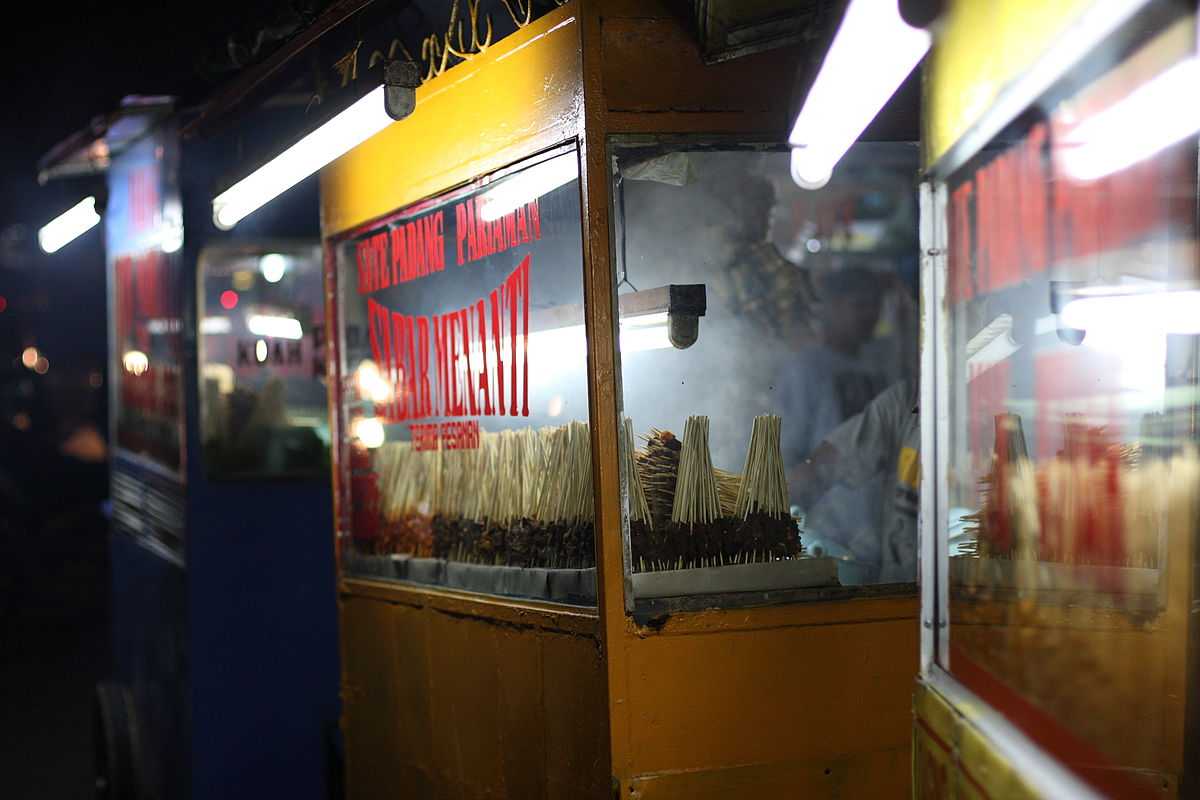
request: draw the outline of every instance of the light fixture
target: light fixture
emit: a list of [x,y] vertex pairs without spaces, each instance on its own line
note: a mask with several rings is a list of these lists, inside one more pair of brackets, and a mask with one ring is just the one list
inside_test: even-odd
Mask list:
[[930,32],[909,25],[901,17],[897,0],[851,0],[815,81],[795,121],[788,141],[792,148],[791,169],[793,179],[801,188],[818,189],[828,182],[837,163],[924,56],[931,44]]
[[42,227],[38,232],[39,245],[46,254],[54,253],[96,225],[101,218],[96,209],[96,200],[94,196],[89,196]]
[[[669,348],[686,349],[697,341],[699,334],[699,318],[706,314],[706,286],[702,284],[674,284],[630,293],[618,296],[619,320],[619,343],[622,354]],[[562,364],[581,363],[586,353],[586,333],[583,324],[557,325],[550,323],[540,327],[529,335],[529,349],[534,363]],[[581,309],[559,311],[562,317],[578,319]]]
[[398,59],[387,63],[384,73],[384,103],[386,112],[394,121],[404,119],[415,110],[416,100],[416,89],[422,84],[418,66],[414,61],[403,61]]
[[388,380],[384,379],[377,365],[373,360],[364,359],[355,371],[355,380],[362,398],[381,404],[389,402],[392,398],[392,388]]
[[1184,139],[1200,130],[1200,104],[1194,102],[1195,87],[1200,81],[1200,58],[1192,57],[1172,66],[1104,110],[1086,118],[1064,136],[1058,149],[1064,172],[1076,180],[1089,181],[1123,170]]
[[124,353],[122,357],[122,364],[125,371],[135,376],[139,376],[143,374],[148,370],[149,364],[148,356],[144,352],[136,350],[131,350]]
[[260,257],[259,262],[259,269],[265,280],[270,283],[276,283],[281,280],[287,268],[288,262],[287,257],[279,253],[268,253]]
[[366,417],[357,419],[352,423],[351,430],[353,437],[359,440],[363,446],[372,449],[380,447],[385,441],[386,437],[382,423],[377,417]]
[[268,355],[268,346],[264,339],[258,339],[255,344],[255,354],[256,360],[260,363],[266,362]]
[[232,327],[230,319],[226,317],[206,317],[200,321],[200,331],[205,334],[215,335],[218,334],[227,334],[231,331]]
[[1169,334],[1200,334],[1200,290],[1190,289],[1173,291],[1119,292],[1108,295],[1085,295],[1069,301],[1061,311],[1062,324],[1069,328],[1091,332],[1103,329],[1111,329],[1126,335],[1133,333],[1162,336]]
[[294,340],[303,339],[303,331],[300,321],[294,318],[270,315],[251,315],[247,321],[247,326],[250,332],[258,336]]
[[[533,363],[559,365],[577,363],[581,365],[586,357],[586,339],[585,326],[581,324],[531,332],[529,336],[530,359]],[[662,313],[621,319],[619,337],[621,352],[625,354],[672,347],[668,332],[667,312]]]
[[229,230],[241,220],[285,191],[367,140],[394,122],[385,109],[385,88],[381,85],[376,88],[267,163],[213,199],[213,223],[222,230]]
[[479,203],[479,218],[486,222],[494,221],[530,202],[577,178],[579,174],[578,160],[573,151],[549,159],[505,178],[481,195]]

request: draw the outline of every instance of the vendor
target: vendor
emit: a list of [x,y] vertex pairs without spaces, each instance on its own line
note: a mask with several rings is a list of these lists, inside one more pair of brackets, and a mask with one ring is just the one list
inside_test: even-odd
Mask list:
[[848,266],[817,274],[816,299],[812,312],[817,339],[809,342],[792,341],[798,348],[781,377],[779,386],[782,406],[796,411],[782,435],[785,459],[797,460],[810,453],[835,426],[863,410],[889,384],[882,373],[863,353],[864,346],[872,339],[880,317],[883,297],[891,286],[890,276],[858,266]]
[[917,536],[920,466],[920,428],[917,400],[918,387],[914,382],[905,380],[896,383],[872,400],[863,411],[842,423],[825,437],[808,458],[790,470],[789,485],[803,508],[810,509],[809,523],[820,535],[829,535],[818,527],[825,498],[836,486],[861,487],[880,480],[891,490],[875,508],[877,524],[851,542],[852,553],[870,572],[864,582],[910,582],[916,580]]

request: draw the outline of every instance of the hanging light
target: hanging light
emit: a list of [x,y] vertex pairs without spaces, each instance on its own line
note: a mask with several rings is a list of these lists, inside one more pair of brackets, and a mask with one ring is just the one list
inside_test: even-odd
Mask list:
[[1086,119],[1065,135],[1060,146],[1062,164],[1065,172],[1077,181],[1095,180],[1127,168],[1184,139],[1200,130],[1200,106],[1192,98],[1200,78],[1200,58],[1192,57],[1178,63],[1158,75],[1106,109]]
[[504,179],[483,194],[479,202],[479,218],[487,222],[494,221],[530,202],[577,178],[579,174],[578,160],[573,151],[549,159]]
[[295,340],[303,339],[303,330],[300,321],[293,318],[273,315],[262,315],[256,314],[249,317],[247,323],[248,330],[257,336]]
[[384,96],[385,90],[382,84],[267,163],[213,199],[213,223],[222,230],[229,230],[242,219],[301,181],[384,129],[393,122],[385,107]]
[[791,170],[793,178],[801,188],[818,189],[828,182],[837,163],[924,56],[932,42],[928,31],[909,25],[900,15],[898,0],[851,0],[815,81],[795,121],[789,139],[792,149]]
[[96,197],[89,196],[42,227],[38,232],[39,245],[46,254],[54,253],[96,225],[101,219],[96,210]]

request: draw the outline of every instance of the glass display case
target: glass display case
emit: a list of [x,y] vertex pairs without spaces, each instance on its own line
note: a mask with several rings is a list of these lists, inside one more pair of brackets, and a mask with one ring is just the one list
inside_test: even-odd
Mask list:
[[207,246],[198,261],[199,340],[201,412],[200,425],[207,474],[214,479],[298,477],[325,475],[329,468],[329,434],[325,364],[325,331],[320,248],[314,244],[264,243]]
[[622,445],[627,499],[628,565],[637,598],[915,582],[917,482],[917,259],[916,194],[917,148],[906,143],[865,143],[853,147],[825,189],[802,191],[790,178],[788,152],[776,146],[700,138],[620,137],[612,140],[614,228],[624,433]]
[[592,468],[583,309],[583,260],[578,153],[574,145],[537,156],[509,169],[415,205],[335,240],[340,382],[338,390],[345,506],[354,510],[342,540],[342,563],[348,576],[396,579],[489,593],[588,604],[596,601]]
[[1197,379],[1200,290],[1196,245],[1196,137],[1174,132],[1169,124],[1184,113],[1161,104],[1172,84],[1196,74],[1195,18],[1188,17],[1148,37],[1143,29],[1061,82],[947,180],[934,218],[944,223],[945,278],[932,302],[937,369],[935,418],[946,420],[936,439],[938,511],[928,548],[937,585],[936,663],[1049,753],[1112,796],[1161,796],[1184,771],[1182,740],[1187,679],[1187,615],[1197,529]]

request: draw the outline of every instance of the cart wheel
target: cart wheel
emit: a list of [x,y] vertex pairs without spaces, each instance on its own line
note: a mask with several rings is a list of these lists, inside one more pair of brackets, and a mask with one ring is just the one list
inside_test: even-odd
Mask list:
[[115,683],[99,683],[96,688],[93,710],[94,769],[97,800],[141,800],[139,773],[140,763],[139,733],[135,703],[128,689]]

